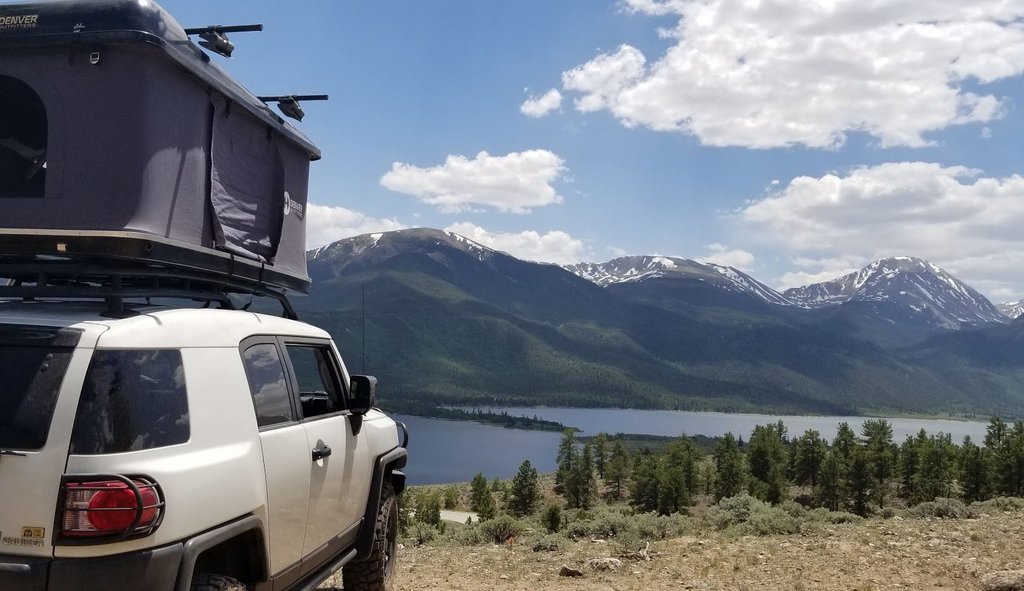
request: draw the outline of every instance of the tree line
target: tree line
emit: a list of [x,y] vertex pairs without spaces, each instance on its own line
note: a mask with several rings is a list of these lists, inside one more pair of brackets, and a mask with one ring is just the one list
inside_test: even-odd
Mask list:
[[966,502],[983,501],[996,496],[1024,496],[1024,422],[1010,424],[993,417],[980,445],[967,437],[957,444],[948,433],[930,434],[923,430],[899,443],[894,440],[892,425],[884,419],[865,419],[858,434],[847,422],[839,423],[836,436],[829,442],[813,429],[791,438],[783,421],[755,427],[746,443],[729,432],[717,442],[712,453],[703,453],[687,436],[672,440],[661,453],[644,449],[629,455],[621,442],[602,434],[580,446],[573,431],[564,431],[557,452],[556,488],[569,508],[589,508],[595,502],[602,482],[607,500],[627,500],[637,511],[669,514],[684,511],[702,496],[716,501],[744,493],[773,504],[788,500],[835,511],[843,510],[866,515],[896,504],[908,506],[941,498],[959,498]]

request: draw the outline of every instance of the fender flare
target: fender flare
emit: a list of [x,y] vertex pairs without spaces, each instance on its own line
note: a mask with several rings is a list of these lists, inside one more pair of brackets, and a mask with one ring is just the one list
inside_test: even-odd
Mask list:
[[[238,520],[199,534],[184,542],[182,558],[180,563],[175,591],[189,591],[197,558],[205,551],[237,536],[252,531],[257,531],[264,540],[266,540],[265,529],[263,520],[253,514]],[[261,544],[261,561],[264,571],[269,563],[266,544]],[[265,571],[262,578],[266,578],[267,574]]]
[[397,447],[376,458],[367,504],[356,542],[357,555],[356,560],[363,560],[371,553],[374,540],[375,528],[378,508],[381,500],[381,494],[385,477],[389,476],[397,494],[403,490],[405,485],[405,474],[400,470],[407,464],[408,452],[404,447]]

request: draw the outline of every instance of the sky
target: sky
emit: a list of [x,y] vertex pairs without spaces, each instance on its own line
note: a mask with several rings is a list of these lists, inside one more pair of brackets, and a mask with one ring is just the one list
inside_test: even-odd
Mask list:
[[323,159],[311,165],[308,247],[364,233],[420,226],[447,229],[523,259],[556,263],[600,262],[628,254],[658,254],[731,265],[778,289],[832,279],[884,256],[913,255],[936,263],[998,302],[1024,298],[1024,0],[541,0],[489,1],[165,0],[160,3],[184,25],[263,23],[263,33],[235,33],[236,54],[222,65],[256,94],[330,94],[329,102],[303,104],[307,116],[297,127],[322,149]]

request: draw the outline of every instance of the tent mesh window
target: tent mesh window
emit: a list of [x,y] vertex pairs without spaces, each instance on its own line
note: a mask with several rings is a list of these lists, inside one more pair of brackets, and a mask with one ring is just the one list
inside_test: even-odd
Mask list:
[[43,197],[45,188],[47,135],[47,117],[43,102],[33,89],[18,79],[7,76],[0,76],[0,197]]

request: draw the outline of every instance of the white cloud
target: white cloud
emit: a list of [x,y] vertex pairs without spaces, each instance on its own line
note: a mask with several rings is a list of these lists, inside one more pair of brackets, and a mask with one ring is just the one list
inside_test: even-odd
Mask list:
[[559,264],[567,264],[580,262],[589,254],[582,240],[576,239],[562,231],[552,231],[542,234],[535,231],[524,231],[516,233],[492,232],[470,222],[461,222],[449,226],[445,230],[461,235],[487,247],[504,252],[524,260],[547,262]]
[[748,272],[753,270],[755,258],[753,254],[747,251],[738,249],[730,249],[724,245],[717,243],[705,245],[706,254],[698,259],[699,262],[715,264],[732,267],[741,271]]
[[470,210],[476,207],[487,207],[506,212],[527,213],[533,208],[559,203],[563,200],[552,184],[567,171],[563,159],[549,150],[537,149],[493,157],[483,150],[472,159],[459,155],[449,155],[443,165],[425,168],[398,162],[379,180],[383,186],[393,191],[412,195],[446,213],[456,213]]
[[835,278],[879,257],[898,255],[920,256],[935,262],[970,284],[1024,294],[1024,203],[1024,178],[1018,175],[1001,178],[986,177],[980,170],[922,162],[901,162],[858,168],[842,174],[795,178],[776,193],[753,202],[738,212],[738,220],[758,230],[763,238],[803,257],[793,261],[804,270],[781,278],[786,287],[803,284],[828,274]]
[[369,217],[359,212],[342,207],[323,206],[311,203],[307,207],[306,218],[307,229],[306,240],[306,249],[313,249],[349,237],[368,233],[389,231],[403,229],[408,227],[394,219]]
[[540,118],[559,108],[563,98],[560,92],[556,89],[551,89],[544,94],[538,97],[534,96],[529,97],[520,107],[520,111],[525,115],[532,118]]
[[800,145],[817,148],[836,148],[844,143],[849,132],[867,132],[885,146],[928,146],[927,134],[953,125],[992,121],[1002,115],[1006,100],[993,94],[970,92],[964,82],[985,84],[1024,73],[1024,3],[999,0],[936,0],[928,3],[915,0],[771,0],[736,2],[729,0],[626,0],[626,7],[633,12],[659,15],[674,14],[680,18],[678,26],[668,33],[674,44],[653,62],[632,46],[624,45],[563,73],[563,90],[576,92],[575,107],[584,112],[607,110],[625,125],[693,134],[705,145],[765,148]]

